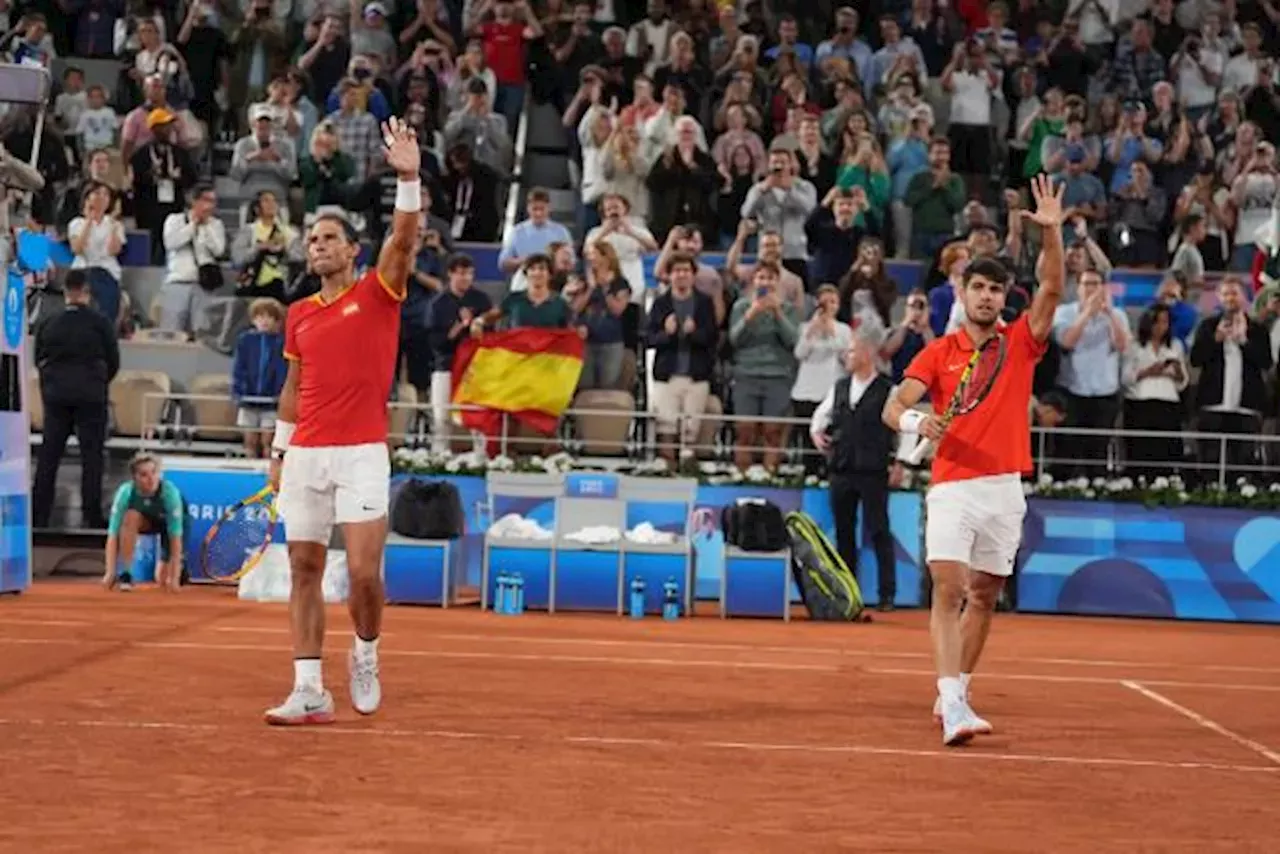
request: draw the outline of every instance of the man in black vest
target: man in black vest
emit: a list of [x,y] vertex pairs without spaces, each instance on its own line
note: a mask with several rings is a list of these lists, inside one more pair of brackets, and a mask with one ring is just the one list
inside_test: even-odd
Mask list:
[[894,437],[881,421],[879,414],[892,388],[891,381],[875,369],[880,340],[874,331],[860,327],[855,330],[853,343],[843,356],[849,375],[839,379],[812,416],[810,433],[816,447],[830,454],[830,499],[834,518],[837,549],[849,567],[857,573],[857,554],[854,529],[860,502],[862,506],[864,541],[869,541],[874,548],[878,569],[879,610],[892,611],[896,592],[896,568],[888,515],[889,481],[888,471]]
[[35,362],[39,371],[44,411],[44,426],[32,491],[33,527],[49,527],[58,467],[68,439],[73,430],[78,438],[81,468],[81,507],[83,528],[98,530],[107,528],[102,508],[104,449],[108,423],[108,386],[120,367],[120,353],[110,321],[91,308],[88,281],[84,270],[75,269],[68,271],[64,285],[66,309],[42,322],[35,332]]

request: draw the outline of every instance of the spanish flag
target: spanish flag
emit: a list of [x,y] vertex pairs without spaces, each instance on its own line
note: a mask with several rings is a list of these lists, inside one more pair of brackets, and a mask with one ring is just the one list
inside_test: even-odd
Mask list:
[[462,425],[492,437],[501,434],[502,413],[508,413],[538,432],[549,436],[555,433],[559,419],[571,401],[582,371],[584,343],[576,331],[569,329],[521,328],[507,331],[487,333],[479,340],[468,338],[458,346],[452,368],[452,401],[454,405],[484,408],[463,410],[459,414]]

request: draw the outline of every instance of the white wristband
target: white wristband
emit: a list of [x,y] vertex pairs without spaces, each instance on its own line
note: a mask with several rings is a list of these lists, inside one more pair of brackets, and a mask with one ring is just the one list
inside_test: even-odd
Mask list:
[[396,185],[395,210],[410,213],[418,213],[421,209],[421,180],[406,181],[399,178]]
[[293,423],[277,419],[272,442],[272,451],[278,454],[283,454],[288,448],[295,430],[296,425]]
[[910,409],[902,413],[898,422],[898,431],[901,433],[914,434],[918,433],[921,424],[927,416],[918,410]]

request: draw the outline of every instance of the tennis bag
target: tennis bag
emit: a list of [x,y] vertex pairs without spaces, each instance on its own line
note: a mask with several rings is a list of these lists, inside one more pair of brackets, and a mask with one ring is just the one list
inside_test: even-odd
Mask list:
[[791,512],[784,519],[790,539],[792,571],[804,604],[811,618],[820,621],[857,621],[864,608],[858,583],[854,574],[810,515],[800,512]]
[[725,543],[746,551],[763,552],[780,551],[788,547],[789,539],[781,508],[765,499],[743,498],[722,508],[721,525]]
[[390,527],[398,535],[416,539],[456,539],[464,534],[465,518],[458,489],[450,482],[409,478],[400,488],[395,498],[390,515]]

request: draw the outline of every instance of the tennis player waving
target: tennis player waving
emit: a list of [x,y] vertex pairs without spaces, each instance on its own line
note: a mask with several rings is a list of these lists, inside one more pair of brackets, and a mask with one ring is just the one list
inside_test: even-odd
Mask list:
[[[926,556],[933,583],[931,630],[938,680],[939,701],[935,711],[941,717],[944,744],[957,745],[993,730],[968,704],[968,682],[985,644],[994,607],[1006,578],[1012,573],[1026,507],[1020,475],[1031,470],[1029,409],[1034,369],[1043,353],[1064,288],[1062,187],[1055,190],[1051,179],[1041,174],[1031,184],[1037,210],[1022,214],[1042,227],[1043,247],[1037,266],[1039,285],[1029,310],[1008,326],[1000,321],[1011,277],[1007,270],[995,260],[979,259],[965,270],[961,295],[966,318],[959,330],[934,340],[907,366],[902,383],[886,403],[883,415],[885,423],[899,432],[919,434],[936,447],[926,505]],[[932,416],[913,409],[927,391],[934,407]]]
[[400,310],[417,247],[421,200],[418,144],[413,131],[394,117],[383,126],[386,162],[399,176],[391,234],[380,250],[375,269],[356,279],[356,262],[361,249],[355,229],[339,215],[319,216],[307,235],[307,259],[323,284],[319,294],[291,305],[286,321],[284,353],[290,364],[279,402],[269,479],[279,488],[278,508],[286,526],[292,581],[290,603],[295,675],[294,688],[284,703],[265,712],[267,723],[282,725],[331,723],[335,705],[321,678],[321,654],[326,622],[321,584],[333,524],[343,527],[350,583],[349,606],[356,637],[349,657],[351,702],[361,715],[375,712],[381,701],[377,654],[384,596],[380,567],[386,538],[390,477],[387,405],[397,357]]

